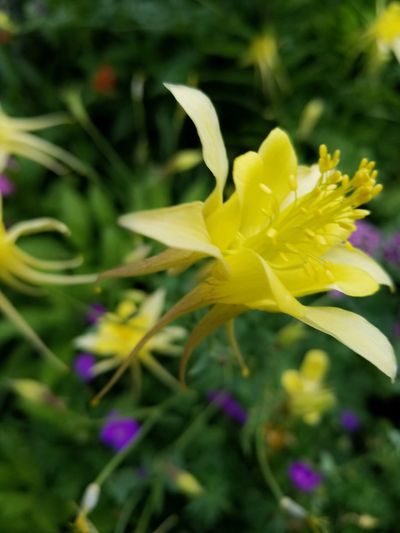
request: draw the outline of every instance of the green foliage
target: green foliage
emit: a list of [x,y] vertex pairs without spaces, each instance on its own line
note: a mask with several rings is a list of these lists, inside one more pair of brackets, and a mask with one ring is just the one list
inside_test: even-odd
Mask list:
[[[373,73],[368,66],[369,49],[362,37],[375,15],[373,3],[360,0],[321,3],[314,0],[261,1],[195,0],[25,0],[0,3],[0,8],[10,16],[16,29],[10,34],[0,28],[0,96],[2,108],[13,117],[29,117],[59,111],[70,113],[71,122],[39,134],[77,156],[92,168],[89,178],[69,173],[60,177],[20,157],[6,173],[16,184],[15,196],[3,200],[6,223],[49,215],[61,220],[71,228],[71,240],[39,235],[23,240],[23,247],[40,257],[61,258],[82,254],[85,260],[78,272],[100,272],[122,263],[141,241],[116,225],[119,214],[205,197],[213,184],[204,164],[176,175],[167,173],[166,164],[179,150],[200,147],[195,132],[163,87],[163,82],[196,83],[215,102],[230,158],[258,146],[276,124],[288,130],[304,163],[315,162],[319,143],[341,149],[343,166],[352,171],[363,156],[376,160],[386,190],[371,205],[373,223],[379,228],[383,241],[400,229],[400,195],[399,180],[400,66],[393,57]],[[278,334],[290,321],[282,316],[253,312],[237,320],[237,335],[251,375],[244,380],[222,330],[203,343],[194,355],[188,370],[189,393],[172,393],[145,370],[139,399],[128,372],[95,409],[89,401],[108,379],[102,376],[83,384],[73,371],[62,374],[42,359],[6,319],[0,319],[1,366],[0,399],[4,412],[0,434],[0,532],[11,533],[72,531],[83,492],[116,454],[99,442],[99,432],[109,412],[116,410],[145,424],[157,414],[147,434],[106,477],[97,506],[88,517],[100,533],[124,533],[230,531],[248,533],[327,530],[283,512],[265,480],[256,453],[255,437],[262,428],[265,445],[264,454],[282,491],[318,518],[325,516],[331,531],[361,532],[364,514],[377,519],[375,530],[389,533],[398,529],[400,429],[400,388],[330,337],[310,330],[294,344],[281,345]],[[20,312],[59,357],[73,369],[74,339],[87,329],[85,317],[89,305],[97,301],[114,310],[126,288],[150,291],[164,285],[169,306],[193,285],[192,271],[178,279],[162,274],[136,280],[109,281],[94,287],[50,288],[44,297],[36,298],[4,290]],[[289,415],[280,381],[283,370],[298,367],[306,350],[321,348],[330,354],[331,365],[327,380],[338,400],[334,410],[325,414],[319,426],[310,426]],[[400,322],[399,296],[382,289],[379,294],[361,299],[319,297],[318,304],[341,306],[360,313],[379,327],[399,349],[393,327]],[[265,31],[276,36],[284,82],[265,89],[258,70],[242,61],[251,41]],[[290,484],[288,465],[300,459],[310,463],[323,474],[323,483],[315,492],[303,493]],[[244,428],[207,400],[209,390],[229,390],[244,407],[249,417]],[[12,379],[33,378],[49,388],[59,401],[22,399],[11,387]],[[306,137],[298,133],[304,109],[314,98],[323,101],[322,115]],[[174,469],[192,473],[204,491],[192,497],[178,485]],[[360,430],[348,434],[339,423],[342,409],[354,409],[361,421]],[[86,116],[78,116],[67,103],[70,92],[80,99]],[[95,82],[103,65],[111,66],[116,81]],[[158,358],[170,372],[177,376],[177,358]],[[190,331],[200,313],[180,321]],[[398,267],[386,264],[398,285],[400,279]]]

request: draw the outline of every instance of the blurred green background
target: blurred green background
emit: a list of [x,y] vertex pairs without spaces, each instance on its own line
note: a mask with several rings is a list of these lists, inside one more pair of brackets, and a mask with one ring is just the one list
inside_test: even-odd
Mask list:
[[[278,125],[290,133],[302,163],[315,163],[320,143],[342,150],[341,168],[352,173],[363,156],[376,161],[384,191],[371,205],[371,221],[379,231],[382,247],[375,253],[399,284],[399,263],[385,261],[384,245],[400,228],[400,66],[393,54],[376,63],[376,43],[366,35],[377,15],[375,3],[363,0],[327,1],[323,5],[315,0],[258,1],[198,0],[8,0],[0,0],[0,101],[3,111],[18,118],[63,111],[70,114],[71,123],[38,134],[71,152],[93,169],[87,178],[71,172],[60,177],[26,159],[16,158],[6,175],[15,183],[15,195],[4,199],[4,220],[8,223],[43,216],[57,217],[69,226],[73,234],[67,242],[45,235],[28,240],[25,247],[39,256],[61,257],[81,252],[86,260],[81,272],[101,271],[121,263],[141,240],[117,226],[118,214],[206,197],[213,182],[204,164],[178,172],[173,159],[181,150],[200,148],[195,131],[163,86],[163,82],[194,84],[214,101],[230,160],[249,149],[256,149],[271,129]],[[97,408],[90,407],[90,400],[107,380],[107,376],[83,384],[73,371],[63,375],[42,360],[6,319],[0,320],[2,424],[0,430],[0,531],[6,533],[46,533],[73,531],[79,504],[85,488],[115,455],[99,441],[99,430],[112,409],[152,426],[126,458],[104,481],[100,499],[89,519],[100,533],[229,531],[252,532],[397,530],[399,517],[400,387],[331,338],[307,329],[298,341],[282,340],[282,328],[292,322],[286,317],[253,312],[237,320],[238,337],[251,373],[245,380],[232,360],[223,331],[207,340],[195,354],[188,373],[190,393],[173,395],[148,372],[144,372],[141,399],[133,398],[129,374],[125,376]],[[109,281],[98,287],[51,288],[45,298],[30,298],[7,289],[3,290],[42,338],[70,367],[77,352],[72,340],[88,329],[84,318],[89,305],[98,302],[112,310],[121,299],[122,290],[134,287],[148,292],[165,285],[168,307],[191,287],[193,272],[178,279],[161,274],[135,280]],[[313,347],[326,350],[332,363],[326,380],[337,402],[315,427],[280,410],[285,396],[279,379],[284,369],[298,368],[305,352]],[[318,304],[338,305],[359,313],[379,327],[399,349],[400,305],[398,295],[383,289],[376,295],[362,299],[318,297]],[[263,459],[267,459],[283,492],[308,509],[316,521],[302,520],[280,509],[263,477]],[[290,462],[304,459],[322,473],[323,481],[316,491],[305,494],[292,485],[287,473]],[[207,390],[229,390],[249,414],[244,428],[207,401]],[[10,379],[32,378],[46,385],[58,400],[28,399],[13,390]],[[193,496],[178,484],[175,469],[192,473],[204,490]],[[361,427],[354,433],[344,431],[339,416],[345,408],[357,413]],[[184,318],[180,323],[190,330],[197,316]],[[176,376],[178,360],[167,361],[166,367]],[[280,446],[271,445],[271,427]]]

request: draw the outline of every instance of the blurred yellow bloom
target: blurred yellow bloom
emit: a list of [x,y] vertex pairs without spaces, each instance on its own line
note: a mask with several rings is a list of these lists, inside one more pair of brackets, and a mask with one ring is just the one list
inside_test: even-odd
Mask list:
[[262,35],[258,36],[251,41],[248,48],[242,58],[243,65],[253,65],[257,70],[259,74],[264,92],[269,93],[273,93],[277,85],[282,91],[287,83],[284,75],[279,55],[277,39],[270,33],[265,33]]
[[310,350],[306,354],[299,371],[292,369],[285,371],[282,375],[281,382],[289,397],[289,404],[291,412],[296,416],[301,416],[307,424],[315,424],[319,422],[322,413],[332,408],[335,403],[335,397],[333,393],[324,386],[324,379],[328,369],[329,361],[327,354],[321,350]]
[[30,379],[12,379],[10,382],[10,387],[23,399],[35,404],[51,406],[61,410],[65,409],[65,403],[58,397],[46,386],[42,383],[38,381]]
[[304,326],[301,322],[291,322],[279,330],[276,337],[277,344],[281,347],[286,347],[294,345],[307,336],[306,328]]
[[14,24],[7,13],[1,10],[0,11],[0,30],[6,31],[7,32],[12,33],[16,28]]
[[400,62],[400,2],[392,2],[380,13],[374,22],[370,27],[368,34],[371,38],[375,39],[379,54],[382,60],[384,60],[388,58],[390,51],[394,53],[398,61]]
[[178,490],[187,496],[191,498],[197,497],[202,494],[204,490],[202,486],[198,480],[191,473],[187,471],[177,467],[171,463],[166,463],[164,467],[166,472]]
[[202,160],[202,156],[200,151],[196,150],[186,149],[187,150],[182,150],[176,153],[165,166],[164,169],[165,174],[172,174],[186,171],[198,165]]
[[304,108],[302,114],[300,118],[299,124],[297,132],[299,139],[304,140],[308,139],[310,135],[314,129],[320,118],[323,112],[325,107],[324,102],[320,99],[315,98],[315,99],[310,100]]
[[[54,231],[64,234],[69,234],[68,228],[61,222],[51,218],[42,218],[18,223],[7,229],[3,223],[2,214],[2,200],[0,194],[0,281],[12,288],[24,293],[36,295],[41,293],[39,286],[49,284],[73,284],[90,283],[97,279],[95,275],[70,276],[46,272],[46,270],[60,270],[78,266],[81,262],[81,258],[61,261],[48,261],[36,258],[21,249],[17,244],[17,240],[22,236],[50,231]],[[0,309],[17,327],[34,346],[44,355],[60,364],[57,358],[42,342],[2,292],[0,290]]]
[[[258,151],[250,151],[236,158],[233,167],[233,180],[237,190],[224,202],[223,191],[228,174],[228,162],[216,112],[209,98],[199,90],[180,85],[166,85],[196,125],[202,145],[204,161],[216,179],[216,186],[205,202],[197,201],[171,207],[128,214],[118,220],[122,226],[163,243],[170,248],[160,254],[106,273],[104,278],[148,274],[167,269],[183,269],[206,257],[212,258],[201,282],[169,311],[132,351],[131,358],[162,327],[179,316],[209,305],[214,306],[193,330],[186,345],[181,370],[193,349],[214,329],[250,309],[285,313],[323,332],[331,335],[371,362],[391,378],[396,374],[396,363],[393,349],[387,339],[377,328],[355,313],[334,307],[314,307],[301,304],[298,297],[335,289],[352,296],[367,296],[377,291],[380,284],[392,285],[390,278],[378,264],[363,252],[351,246],[348,239],[354,230],[356,220],[364,218],[369,212],[358,207],[378,195],[383,186],[377,185],[374,164],[363,159],[352,178],[338,170],[339,152],[331,156],[325,146],[321,146],[319,163],[310,168],[299,166],[287,133],[275,128],[262,143]],[[129,363],[118,370],[109,386],[116,380]]]
[[64,173],[68,167],[75,171],[84,175],[88,174],[88,168],[78,159],[65,150],[29,132],[45,129],[68,122],[64,114],[56,114],[32,118],[14,118],[7,115],[0,106],[0,171],[5,168],[8,158],[12,155],[20,156],[30,159],[43,166],[57,173]]
[[[93,376],[116,367],[128,356],[130,348],[138,343],[142,338],[159,320],[165,301],[165,291],[160,289],[148,296],[138,291],[132,291],[127,293],[126,297],[119,305],[114,313],[107,313],[101,316],[94,330],[76,339],[76,345],[80,348],[102,357],[107,357],[104,361],[97,363],[93,368]],[[184,328],[170,326],[153,336],[145,348],[139,351],[138,359],[166,385],[176,389],[178,381],[164,369],[153,356],[152,351],[165,355],[179,355],[182,350],[173,343],[185,336]]]
[[88,518],[88,516],[93,510],[97,505],[100,496],[101,488],[99,484],[94,482],[88,485],[85,490],[79,509],[77,516],[74,523],[74,530],[78,533],[99,533],[98,531],[90,521]]

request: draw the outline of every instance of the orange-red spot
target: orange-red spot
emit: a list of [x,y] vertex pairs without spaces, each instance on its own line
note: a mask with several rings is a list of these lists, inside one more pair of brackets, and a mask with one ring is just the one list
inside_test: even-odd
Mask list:
[[117,79],[116,74],[114,68],[110,65],[104,63],[96,72],[92,80],[92,86],[95,91],[100,94],[105,95],[111,95],[115,91]]

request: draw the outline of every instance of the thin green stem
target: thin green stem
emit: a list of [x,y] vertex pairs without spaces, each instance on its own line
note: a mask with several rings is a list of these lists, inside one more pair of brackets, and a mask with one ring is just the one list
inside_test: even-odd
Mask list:
[[261,427],[257,430],[256,437],[256,451],[257,457],[260,467],[262,473],[265,481],[279,504],[282,498],[283,498],[284,494],[274,476],[268,462],[267,457],[266,449],[263,432]]
[[84,120],[79,120],[81,126],[92,139],[101,152],[105,155],[109,162],[126,182],[131,182],[132,173],[125,163],[122,160],[116,151],[109,142],[96,127],[87,114]]

